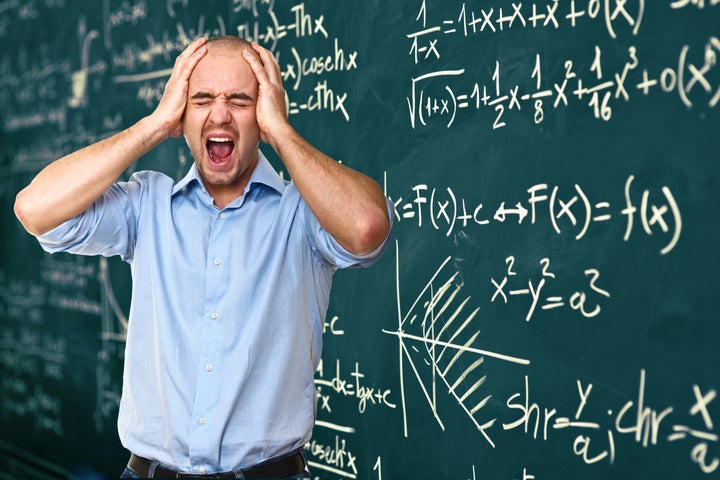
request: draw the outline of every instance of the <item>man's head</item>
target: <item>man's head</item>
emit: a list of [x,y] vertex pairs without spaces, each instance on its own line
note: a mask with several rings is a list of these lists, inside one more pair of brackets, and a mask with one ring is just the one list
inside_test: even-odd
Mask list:
[[258,158],[257,149],[260,137],[256,114],[256,104],[258,92],[258,83],[254,73],[242,54],[243,49],[247,49],[257,56],[250,43],[237,37],[225,36],[207,40],[207,53],[196,65],[189,79],[187,103],[183,120],[183,134],[189,146],[206,187],[218,203],[222,206],[241,194],[250,177]]

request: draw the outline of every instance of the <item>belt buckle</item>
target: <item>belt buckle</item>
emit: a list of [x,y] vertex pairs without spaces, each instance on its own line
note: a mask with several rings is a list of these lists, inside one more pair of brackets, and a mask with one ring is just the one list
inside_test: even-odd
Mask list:
[[221,478],[216,474],[205,474],[193,473],[175,472],[175,478]]
[[231,474],[235,472],[229,472],[207,473],[203,474],[197,473],[193,473],[175,472],[175,478],[180,478],[199,479],[206,478],[210,479],[221,478],[231,478]]

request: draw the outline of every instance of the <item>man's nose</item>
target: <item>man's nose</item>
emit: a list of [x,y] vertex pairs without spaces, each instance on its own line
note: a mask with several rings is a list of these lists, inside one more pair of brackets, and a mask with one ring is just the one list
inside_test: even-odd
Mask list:
[[231,117],[228,106],[222,102],[215,102],[211,108],[210,117],[210,121],[215,124],[221,125],[230,122]]

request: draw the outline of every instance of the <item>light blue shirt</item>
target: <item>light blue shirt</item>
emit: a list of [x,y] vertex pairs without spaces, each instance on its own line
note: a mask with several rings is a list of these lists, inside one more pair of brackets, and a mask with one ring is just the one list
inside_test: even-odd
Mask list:
[[388,240],[370,254],[361,257],[346,252],[320,225],[294,185],[281,179],[262,154],[243,195],[220,211],[202,185],[195,164],[184,179],[176,184],[164,174],[147,171],[135,173],[128,182],[117,182],[85,212],[38,238],[47,252],[63,251],[88,255],[119,255],[131,265],[133,284],[118,427],[121,443],[131,452],[185,472],[214,472],[245,468],[303,446],[309,440],[316,415],[316,392],[313,379],[321,354],[323,324],[327,310],[332,274],[338,268],[369,265],[380,257]]

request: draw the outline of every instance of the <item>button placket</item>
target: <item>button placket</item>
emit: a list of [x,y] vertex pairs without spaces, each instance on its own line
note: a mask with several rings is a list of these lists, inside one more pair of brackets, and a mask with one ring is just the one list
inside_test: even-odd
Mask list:
[[228,241],[222,236],[226,224],[224,220],[227,216],[224,212],[214,213],[205,248],[205,287],[203,327],[198,330],[200,343],[198,362],[194,366],[197,377],[195,397],[192,415],[192,440],[189,446],[191,463],[195,465],[195,472],[202,473],[202,469],[208,469],[207,460],[212,453],[207,450],[212,443],[211,439],[216,433],[217,426],[206,415],[214,410],[218,392],[220,387],[218,378],[215,374],[217,363],[222,357],[222,353],[219,349],[222,330],[220,322],[224,313],[225,305],[221,287],[228,281],[225,277],[228,273],[224,266],[226,246],[222,246]]

